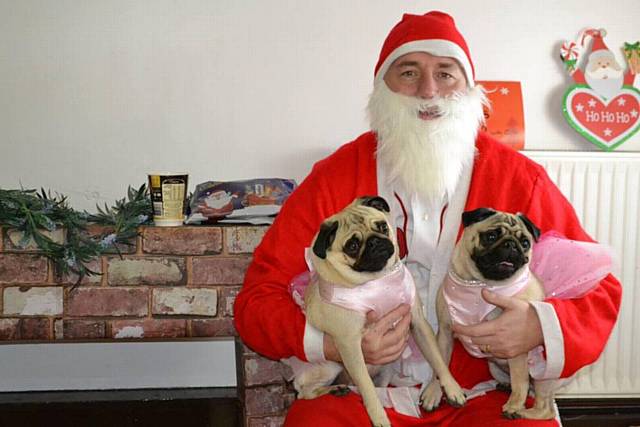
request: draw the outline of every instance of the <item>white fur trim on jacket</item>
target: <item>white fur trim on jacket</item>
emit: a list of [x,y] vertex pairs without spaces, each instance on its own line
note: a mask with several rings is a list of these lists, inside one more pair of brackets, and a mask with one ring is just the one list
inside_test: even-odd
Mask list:
[[305,355],[308,361],[312,363],[316,363],[325,362],[324,347],[323,343],[324,337],[324,333],[314,327],[307,321],[305,327],[303,342]]
[[539,318],[543,334],[546,359],[541,357],[537,360],[533,358],[534,363],[530,367],[530,374],[535,380],[555,379],[559,378],[564,367],[565,358],[564,349],[564,340],[558,317],[552,305],[548,303],[540,301],[534,301],[529,303],[534,307]]

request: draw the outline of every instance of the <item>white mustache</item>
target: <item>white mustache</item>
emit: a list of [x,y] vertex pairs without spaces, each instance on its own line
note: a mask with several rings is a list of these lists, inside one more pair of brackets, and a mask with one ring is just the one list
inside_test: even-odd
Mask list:
[[459,110],[458,103],[463,94],[455,91],[454,93],[445,97],[437,96],[427,100],[419,99],[414,97],[404,96],[400,96],[400,100],[406,109],[410,111],[415,112],[416,116],[421,112],[436,111],[443,116],[450,116]]

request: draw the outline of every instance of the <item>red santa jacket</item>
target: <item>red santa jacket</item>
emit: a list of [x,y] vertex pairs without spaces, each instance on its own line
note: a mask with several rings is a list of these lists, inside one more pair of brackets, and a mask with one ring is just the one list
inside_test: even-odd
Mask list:
[[[304,249],[309,246],[322,221],[345,207],[356,197],[377,194],[375,149],[377,144],[374,134],[369,131],[313,166],[313,170],[289,198],[254,253],[253,260],[246,273],[244,284],[234,303],[235,327],[243,341],[254,350],[271,358],[278,359],[294,355],[305,361],[303,342],[305,323],[304,315],[289,294],[288,286],[292,278],[305,270]],[[476,140],[477,153],[465,210],[485,207],[526,214],[542,231],[555,230],[572,239],[591,240],[581,227],[573,209],[540,165],[481,133]],[[602,351],[617,318],[621,296],[621,285],[611,274],[591,292],[580,299],[568,300],[547,299],[555,308],[564,337],[565,363],[561,377],[570,376],[582,367],[595,361]],[[450,364],[452,372],[463,387],[470,387],[479,382],[490,378],[486,360],[472,358],[457,344]]]

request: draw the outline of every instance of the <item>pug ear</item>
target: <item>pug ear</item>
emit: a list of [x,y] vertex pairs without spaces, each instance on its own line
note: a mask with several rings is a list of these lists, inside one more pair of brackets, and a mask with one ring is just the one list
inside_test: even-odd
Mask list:
[[518,212],[517,216],[524,224],[528,230],[532,235],[535,241],[537,242],[541,232],[539,228],[527,217],[523,214]]
[[383,212],[388,213],[390,212],[390,208],[387,202],[384,198],[377,196],[365,196],[358,199],[357,202],[359,205],[371,207]]
[[487,218],[497,213],[495,210],[488,208],[479,208],[471,211],[467,211],[462,214],[462,221],[465,228],[475,223],[482,221]]
[[338,227],[338,221],[334,221],[330,222],[326,221],[321,226],[313,246],[313,251],[315,255],[322,259],[326,259],[326,253],[329,248],[333,242],[335,238]]

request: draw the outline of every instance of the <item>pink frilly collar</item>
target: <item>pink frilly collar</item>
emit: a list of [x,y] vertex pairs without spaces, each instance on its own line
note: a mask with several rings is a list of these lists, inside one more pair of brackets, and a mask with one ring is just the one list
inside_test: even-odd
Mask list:
[[399,262],[384,276],[364,283],[358,286],[351,288],[342,287],[318,277],[320,293],[323,301],[365,314],[373,310],[380,317],[401,304],[412,304],[415,297],[415,285],[411,274],[403,263]]
[[364,283],[352,288],[347,288],[324,280],[317,276],[310,261],[309,251],[307,250],[306,257],[309,270],[295,277],[290,285],[290,291],[297,304],[304,308],[304,294],[311,280],[318,280],[320,295],[325,302],[336,305],[365,314],[372,310],[376,312],[377,316],[381,316],[402,304],[412,305],[415,298],[415,285],[412,275],[402,262],[398,262],[382,277]]

